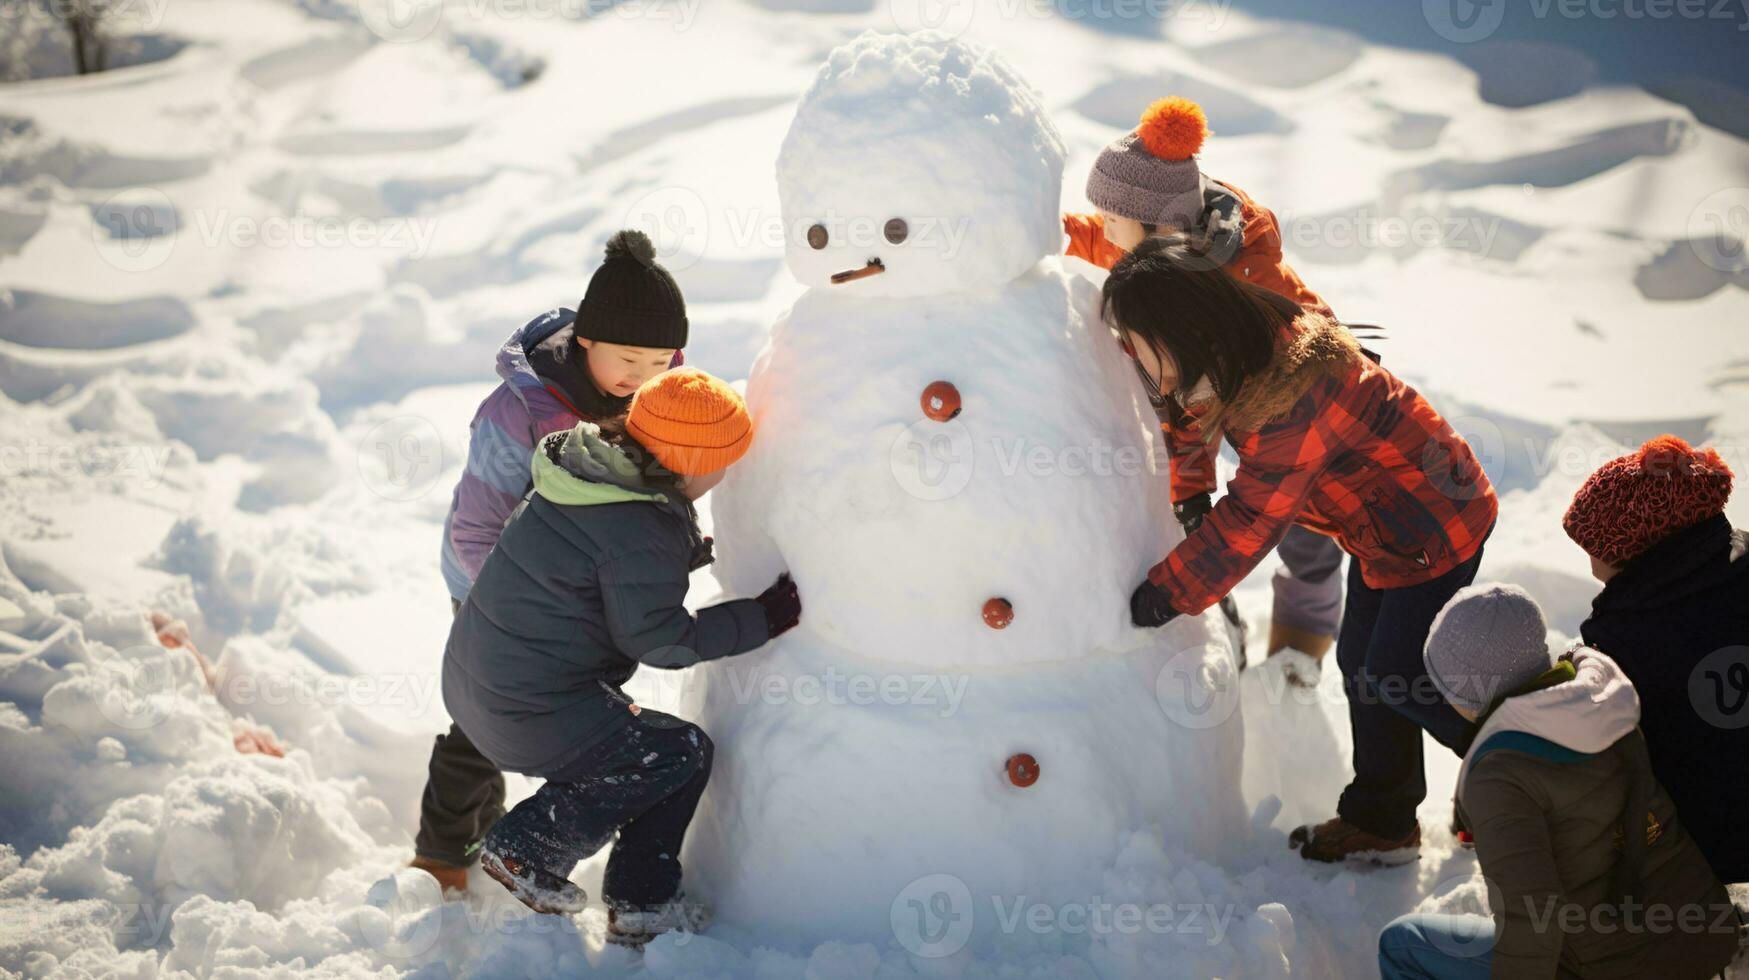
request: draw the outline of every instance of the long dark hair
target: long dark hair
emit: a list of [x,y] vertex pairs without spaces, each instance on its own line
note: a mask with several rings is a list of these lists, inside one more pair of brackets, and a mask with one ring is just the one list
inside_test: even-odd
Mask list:
[[1102,290],[1104,316],[1109,324],[1170,358],[1177,365],[1179,390],[1190,391],[1206,376],[1220,402],[1231,402],[1247,379],[1261,372],[1272,360],[1280,332],[1294,319],[1293,303],[1257,286],[1234,279],[1216,262],[1179,235],[1147,238],[1111,269]]

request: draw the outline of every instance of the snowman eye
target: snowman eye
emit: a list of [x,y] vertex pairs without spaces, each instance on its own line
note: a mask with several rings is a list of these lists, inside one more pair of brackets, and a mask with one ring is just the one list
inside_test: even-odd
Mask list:
[[908,234],[908,225],[902,218],[892,218],[885,223],[884,234],[887,241],[893,244],[903,243]]
[[827,246],[829,238],[826,227],[822,224],[815,224],[808,229],[807,236],[807,241],[812,248],[818,250],[823,249]]

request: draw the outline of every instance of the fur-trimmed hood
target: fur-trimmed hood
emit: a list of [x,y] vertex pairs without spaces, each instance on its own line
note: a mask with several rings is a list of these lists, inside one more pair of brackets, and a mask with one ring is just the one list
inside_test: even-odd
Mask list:
[[1207,397],[1192,395],[1185,406],[1196,410],[1204,438],[1213,442],[1224,429],[1251,432],[1287,415],[1306,393],[1321,379],[1347,372],[1364,357],[1356,340],[1341,324],[1322,314],[1304,310],[1278,341],[1275,354],[1265,369],[1245,382],[1230,403],[1222,403],[1206,385],[1198,385],[1198,392]]

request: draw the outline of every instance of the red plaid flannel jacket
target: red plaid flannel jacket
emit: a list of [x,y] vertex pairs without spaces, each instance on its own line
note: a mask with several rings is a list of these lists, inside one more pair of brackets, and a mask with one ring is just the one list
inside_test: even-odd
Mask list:
[[[1346,330],[1322,315],[1306,312],[1286,332],[1271,367],[1245,384],[1230,406],[1209,406],[1166,427],[1176,478],[1181,459],[1213,460],[1198,430],[1206,421],[1218,425],[1239,456],[1239,467],[1226,492],[1195,531],[1149,572],[1149,579],[1167,590],[1176,609],[1189,615],[1202,612],[1235,587],[1296,523],[1330,536],[1359,561],[1364,581],[1375,588],[1402,587],[1434,579],[1472,557],[1494,525],[1498,506],[1492,486],[1467,443],[1418,392],[1366,357]],[[1185,475],[1212,483],[1212,471]]]

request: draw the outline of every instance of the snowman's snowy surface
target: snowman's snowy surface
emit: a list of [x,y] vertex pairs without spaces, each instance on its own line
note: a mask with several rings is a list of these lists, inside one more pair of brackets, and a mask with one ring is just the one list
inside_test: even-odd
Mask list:
[[[857,283],[861,296],[915,296],[1002,285],[1060,247],[1061,227],[1058,202],[1065,147],[1037,95],[999,56],[981,46],[931,31],[907,36],[868,33],[832,52],[802,99],[777,161],[788,268],[804,286],[825,286],[832,275],[880,259],[888,272]],[[906,236],[895,244],[885,232],[894,217],[905,222]],[[824,247],[814,248],[807,231],[817,225],[825,230]]]
[[[719,910],[723,921],[806,946],[832,938],[874,942],[895,935],[923,956],[990,948],[1010,940],[995,909],[1018,903],[1059,909],[1099,901],[1111,863],[1138,829],[1155,843],[1214,862],[1233,856],[1247,820],[1236,779],[1242,756],[1234,716],[1237,679],[1231,651],[1205,618],[1191,618],[1130,651],[1002,670],[907,670],[830,645],[805,629],[783,638],[763,657],[718,665],[704,676],[704,703],[690,706],[711,732],[718,751],[713,781],[689,842],[687,864],[696,886]],[[949,921],[966,924],[956,943],[929,936],[911,902],[939,902],[948,895]],[[1019,786],[1005,764],[1021,752],[1037,760],[1037,781]]]
[[[759,432],[748,456],[730,473],[715,502],[720,574],[729,593],[754,594],[786,569],[799,581],[809,629],[826,641],[873,658],[949,667],[996,667],[1085,658],[1109,646],[1136,642],[1127,616],[1130,591],[1179,533],[1170,513],[1163,446],[1133,370],[1106,327],[1094,319],[1092,287],[1050,259],[1004,286],[915,298],[867,298],[857,292],[873,279],[811,290],[778,323],[748,382],[748,399]],[[944,422],[926,417],[921,396],[930,383],[946,380],[959,392],[960,414]],[[1014,608],[1013,624],[999,631],[986,626],[979,610],[991,598],[1006,599]]]
[[[540,16],[534,4],[427,4],[413,24],[385,3],[182,0],[157,6],[160,33],[187,42],[174,57],[102,76],[0,84],[0,796],[0,971],[9,976],[458,977],[1056,978],[1359,977],[1374,975],[1378,929],[1402,912],[1476,910],[1485,891],[1447,829],[1456,758],[1429,743],[1422,861],[1385,872],[1308,866],[1285,847],[1288,828],[1329,815],[1346,776],[1346,705],[1333,670],[1312,693],[1289,690],[1274,659],[1241,674],[1244,771],[1200,757],[1160,781],[1182,798],[1126,830],[1103,870],[1099,903],[978,902],[966,921],[940,878],[906,896],[895,929],[865,941],[792,942],[725,907],[704,935],[659,939],[640,959],[604,946],[600,905],[571,920],[535,918],[481,874],[459,899],[407,869],[432,736],[447,724],[436,680],[450,618],[435,552],[470,419],[492,383],[491,355],[527,316],[575,299],[610,233],[629,224],[652,230],[685,290],[693,326],[687,361],[738,382],[795,294],[772,169],[797,107],[831,47],[925,7],[998,51],[1037,85],[1068,150],[1061,207],[1084,211],[1081,176],[1151,99],[1178,91],[1204,103],[1215,131],[1203,163],[1277,211],[1290,262],[1348,318],[1387,325],[1386,363],[1453,412],[1505,493],[1481,574],[1524,584],[1572,636],[1596,591],[1584,556],[1559,530],[1563,507],[1591,468],[1660,430],[1719,445],[1739,474],[1749,472],[1749,293],[1732,224],[1749,172],[1749,144],[1633,87],[1595,87],[1554,102],[1507,110],[1478,98],[1478,74],[1448,58],[1210,5],[1190,5],[1148,37],[1070,17],[1074,4],[622,3],[580,19]],[[979,806],[1040,799],[1117,763],[1067,764],[1086,734],[1053,714],[1016,739],[1005,725],[957,750]],[[1171,843],[1188,803],[1219,779],[1244,783],[1237,855]],[[191,662],[155,649],[143,623],[153,607],[183,617],[224,678],[223,705],[207,697]],[[741,661],[790,676],[884,653],[822,645]],[[628,686],[640,703],[686,712],[701,672],[645,672]],[[860,865],[859,843],[789,823],[802,846],[779,862]],[[845,727],[862,739],[907,715],[843,681]],[[231,756],[233,716],[272,727],[288,758]],[[1234,592],[1256,636],[1268,627],[1272,558]],[[1001,755],[1036,753],[1041,776],[1024,791],[1001,783]],[[1015,667],[1033,678],[1076,676],[1118,653]],[[868,659],[868,672],[929,675],[975,672]],[[972,407],[999,377],[953,377]],[[722,598],[711,572],[699,572],[689,605]],[[995,685],[966,683],[963,712],[998,696]],[[1067,813],[1060,845],[1092,853]],[[945,957],[958,922],[986,929]],[[599,895],[602,856],[574,876]],[[883,410],[921,414],[916,387]],[[1749,494],[1738,492],[1728,513],[1749,525]],[[823,751],[814,783],[841,778]],[[1133,555],[1110,534],[1086,547]],[[1154,753],[1156,745],[1116,743],[1108,753]],[[372,34],[386,22],[424,37]],[[535,787],[512,775],[511,803]]]
[[[919,956],[992,948],[1010,937],[992,910],[1013,902],[1059,908],[1096,902],[1113,859],[1136,829],[1172,813],[1161,842],[1210,859],[1232,853],[1244,826],[1236,655],[1206,615],[1145,632],[1130,625],[1127,598],[1155,558],[1183,536],[1171,516],[1161,438],[1131,365],[1098,315],[1094,289],[1033,240],[970,238],[959,256],[911,255],[870,279],[812,286],[774,328],[747,384],[758,438],[721,488],[713,511],[726,592],[751,593],[788,570],[803,595],[803,624],[754,656],[707,665],[687,709],[716,740],[718,764],[686,853],[695,885],[732,923],[798,943],[900,934]],[[1031,92],[995,54],[947,37],[864,36],[833,53],[794,120],[777,175],[786,206],[841,169],[903,175],[922,156],[961,160],[958,170],[916,171],[899,184],[845,182],[835,203],[863,214],[911,214],[878,195],[894,187],[920,188],[983,212],[1028,215],[1036,201],[1056,199],[1059,162],[1037,166],[1046,127]],[[811,172],[788,166],[825,124],[843,167]],[[931,411],[924,391],[940,381],[955,388],[959,414]],[[1022,752],[1038,763],[1037,781],[1011,778],[1006,762]],[[985,278],[1030,255],[1031,267],[994,283]],[[954,923],[936,937],[927,921]]]

